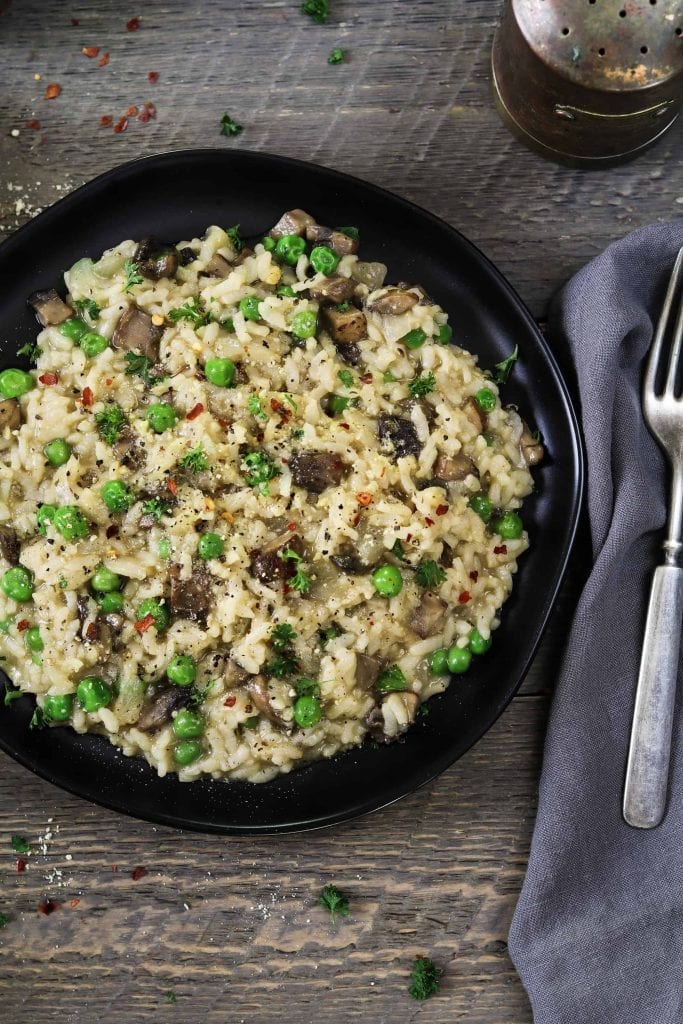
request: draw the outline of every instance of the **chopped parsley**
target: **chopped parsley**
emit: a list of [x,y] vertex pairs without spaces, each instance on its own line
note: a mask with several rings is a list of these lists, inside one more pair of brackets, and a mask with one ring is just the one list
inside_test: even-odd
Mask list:
[[13,701],[23,696],[23,692],[18,689],[11,689],[6,687],[4,695],[4,706],[10,706]]
[[251,394],[247,402],[248,411],[258,419],[264,421],[268,419],[268,415],[263,408],[262,402],[256,394]]
[[147,357],[135,352],[129,351],[124,354],[124,360],[126,364],[125,374],[131,376],[135,375],[140,377],[147,387],[151,387],[167,378],[165,374],[150,374],[150,361]]
[[258,725],[260,716],[256,714],[246,718],[241,724],[243,728],[250,729],[254,729]]
[[4,635],[9,635],[11,627],[14,622],[14,616],[8,616],[7,618],[0,620],[0,633]]
[[278,678],[282,678],[295,672],[298,671],[298,660],[288,655],[278,655],[270,662],[264,666],[264,670],[267,675]]
[[292,395],[288,393],[284,392],[283,395],[284,400],[288,403],[295,412],[297,409],[297,404]]
[[277,655],[264,669],[267,675],[282,678],[298,671],[299,665],[293,646],[297,635],[293,628],[288,623],[279,623],[271,630],[270,642]]
[[17,834],[11,835],[11,843],[13,851],[19,854],[31,854],[31,847],[27,840],[24,836]]
[[335,229],[339,232],[343,233],[357,242],[361,241],[360,240],[360,233],[358,227],[354,226],[342,226]]
[[382,692],[404,691],[408,688],[406,679],[402,671],[396,664],[381,672],[377,680],[377,689]]
[[232,317],[227,317],[220,321],[219,321],[221,328],[222,328],[230,333],[234,333],[234,323]]
[[346,388],[351,388],[354,384],[354,378],[352,373],[348,370],[340,370],[337,375],[340,380]]
[[203,307],[199,298],[195,296],[186,303],[169,311],[168,317],[174,324],[184,319],[189,320],[195,329],[210,323],[213,318],[211,312],[207,312]]
[[337,916],[344,917],[348,916],[349,912],[349,898],[344,894],[333,884],[328,884],[322,890],[318,899],[318,904],[328,910],[330,914],[332,924],[336,923]]
[[241,252],[244,247],[244,243],[240,234],[240,224],[233,226],[226,230],[226,233],[233,247],[237,253]]
[[279,652],[285,651],[292,647],[296,639],[297,635],[292,626],[287,623],[280,623],[274,627],[271,633],[270,641],[274,649]]
[[66,578],[62,575],[60,575],[58,582],[59,587],[64,590],[68,588],[68,582]]
[[337,312],[343,313],[348,311],[350,307],[350,303],[347,301],[339,303],[334,307]]
[[423,397],[435,390],[436,382],[434,374],[430,372],[422,376],[417,376],[408,384],[408,388],[413,398],[418,398]]
[[306,696],[320,696],[320,685],[316,681],[306,677],[301,677],[294,683],[294,687],[297,697]]
[[42,354],[42,348],[35,343],[29,342],[20,347],[17,351],[17,355],[25,355],[31,362],[35,362]]
[[410,995],[417,1000],[423,1000],[440,990],[440,979],[443,972],[441,968],[437,967],[430,958],[416,958],[411,973],[411,984],[409,988]]
[[158,524],[163,516],[169,514],[171,507],[170,502],[158,497],[143,501],[142,512],[143,516],[148,516],[153,518]]
[[128,422],[127,418],[123,410],[117,403],[110,402],[105,405],[104,409],[95,414],[95,420],[100,437],[106,442],[113,446],[118,439],[121,432]]
[[221,122],[220,134],[229,137],[235,136],[241,133],[243,129],[242,125],[236,123],[227,112],[222,115]]
[[341,635],[343,631],[336,623],[332,623],[326,627],[321,627],[318,631],[318,635],[321,648],[324,649],[329,641]]
[[290,436],[292,440],[296,440],[301,439],[304,435],[304,428],[296,428],[291,431]]
[[337,65],[343,62],[345,57],[345,53],[340,47],[336,47],[331,50],[327,60],[328,64],[333,65]]
[[167,1004],[176,1004],[177,998],[173,991],[169,990],[169,991],[165,992],[165,999]]
[[415,574],[415,578],[418,585],[424,588],[434,588],[446,580],[446,574],[442,568],[440,568],[434,560],[424,560],[418,566]]
[[212,688],[215,684],[217,680],[209,680],[204,688],[194,687],[191,694],[188,702],[188,706],[195,707],[200,707],[206,700]]
[[95,300],[91,299],[81,299],[73,301],[74,308],[81,314],[85,314],[92,320],[97,320],[99,317],[101,312],[101,308]]
[[158,546],[158,551],[159,557],[164,560],[168,560],[171,555],[171,543],[169,539],[164,537],[160,539]]
[[301,555],[290,548],[286,548],[281,552],[280,557],[284,560],[290,559],[295,561],[297,568],[295,575],[287,581],[287,585],[303,594],[308,593],[312,585],[312,580],[304,571],[300,565],[303,560]]
[[397,379],[391,371],[389,369],[383,373],[383,383],[392,383],[397,382]]
[[516,361],[517,361],[519,352],[518,345],[515,346],[510,356],[498,363],[494,367],[494,380],[499,384],[504,384],[508,379]]
[[47,713],[37,704],[29,723],[29,729],[35,729],[33,728],[41,729],[49,725],[50,719]]
[[262,495],[269,495],[268,482],[280,475],[280,471],[270,458],[267,453],[260,451],[248,452],[243,458],[240,467],[243,476],[247,484],[257,488]]
[[123,291],[128,292],[133,286],[143,283],[143,278],[138,267],[132,260],[125,260],[123,266],[124,273],[126,274],[126,282]]
[[401,540],[397,539],[391,549],[391,553],[396,557],[402,560],[405,560],[405,556],[403,544]]
[[8,923],[9,921],[9,917],[5,914],[1,912],[0,913],[0,929],[4,928]]
[[188,472],[195,473],[204,471],[209,468],[209,461],[203,449],[201,442],[198,446],[188,452],[180,459],[179,464],[181,468]]

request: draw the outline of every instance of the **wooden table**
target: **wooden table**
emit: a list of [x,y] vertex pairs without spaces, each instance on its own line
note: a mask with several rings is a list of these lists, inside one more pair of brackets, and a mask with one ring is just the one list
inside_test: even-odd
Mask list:
[[[2,756],[0,810],[0,907],[11,919],[0,933],[0,1007],[11,1024],[174,1021],[180,1024],[350,1022],[406,1024],[410,1021],[526,1024],[532,1019],[526,998],[507,955],[506,936],[528,858],[548,701],[581,579],[578,568],[568,583],[540,653],[518,698],[482,742],[431,787],[374,816],[328,831],[289,837],[229,839],[186,834],[137,822],[69,797]],[[545,162],[512,141],[490,103],[488,58],[500,4],[491,0],[332,2],[333,19],[318,27],[300,13],[297,0],[149,1],[143,6],[14,0],[0,17],[0,225],[4,235],[84,181],[126,160],[174,149],[212,146],[264,150],[316,161],[363,177],[420,203],[462,230],[494,260],[539,317],[556,287],[608,243],[641,224],[681,213],[679,169],[683,150],[680,130],[634,164],[601,173],[574,172]],[[406,994],[412,958],[427,954],[445,967],[442,992],[424,1005]],[[351,916],[333,928],[314,901],[326,882],[335,882],[352,896]],[[154,102],[158,116],[144,124],[132,117],[121,134],[99,124],[105,114],[117,120],[146,101]],[[25,872],[18,873],[9,837],[23,833],[35,847]],[[219,136],[219,120],[226,110],[245,128],[236,139]],[[337,45],[348,51],[346,63],[330,67],[327,53]],[[36,912],[46,895],[61,905],[50,917]],[[42,99],[50,82],[62,85],[58,99]],[[127,32],[126,21],[140,15],[140,30]],[[96,57],[83,55],[82,47],[101,47]],[[148,874],[131,878],[138,865]]]

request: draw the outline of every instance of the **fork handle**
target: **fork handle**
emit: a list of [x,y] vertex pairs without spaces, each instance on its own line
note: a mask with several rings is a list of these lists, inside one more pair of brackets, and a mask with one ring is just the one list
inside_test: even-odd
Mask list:
[[676,685],[678,672],[681,625],[683,614],[683,569],[672,565],[656,567],[652,580],[637,687],[623,802],[623,815],[627,823],[638,828],[648,829],[657,826],[663,818],[666,804]]

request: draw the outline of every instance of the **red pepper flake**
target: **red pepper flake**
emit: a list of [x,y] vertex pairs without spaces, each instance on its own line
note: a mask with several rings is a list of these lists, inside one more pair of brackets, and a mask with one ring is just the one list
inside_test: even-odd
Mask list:
[[98,628],[95,622],[88,623],[85,633],[85,639],[90,642],[94,642],[97,638],[98,634]]
[[406,543],[409,543],[412,539],[412,533],[411,535],[410,533],[406,535]]
[[71,900],[69,904],[71,908],[74,908],[78,906],[80,902],[80,899],[76,898]]
[[57,373],[47,372],[39,376],[38,380],[46,386],[52,386],[57,384],[59,380],[59,377]]
[[118,873],[119,867],[118,869],[118,864],[112,864],[111,867],[112,873]]
[[98,62],[98,67],[102,67],[106,66],[109,62],[110,58],[110,54],[107,50],[103,55]]
[[147,875],[147,871],[146,867],[142,866],[136,866],[131,872],[131,878],[136,881]]
[[125,132],[128,126],[128,119],[125,117],[121,117],[114,127],[114,132],[118,134]]
[[141,635],[145,633],[155,622],[154,615],[148,614],[141,619],[136,621],[134,625],[135,630]]
[[291,532],[292,532],[296,531],[297,527],[297,523],[293,521],[287,524],[287,529]]
[[112,524],[106,528],[106,538],[110,539],[119,535],[119,528],[117,524]]
[[82,53],[88,58],[92,58],[97,57],[100,51],[100,47],[93,46],[89,47],[82,47]]
[[434,520],[428,517],[425,517],[425,523],[430,527],[434,525]]
[[21,873],[25,872],[26,868],[26,863],[27,863],[25,859],[20,857],[21,858],[17,858],[16,864],[16,868],[17,872]]
[[224,706],[228,707],[232,707],[236,704],[236,700],[237,700],[236,696],[228,696],[224,702]]
[[26,128],[29,129],[39,130],[41,126],[39,120],[33,119],[26,122],[25,125]]
[[113,119],[111,115],[103,115],[100,119],[100,125],[104,127],[108,127],[112,125]]
[[134,105],[128,106],[128,108],[126,113],[128,117],[135,117],[138,113],[138,107]]
[[284,582],[283,587],[283,593],[285,596],[289,594],[290,593],[292,589],[288,584],[288,583]]
[[361,383],[365,384],[369,384],[373,382],[373,377],[371,373],[367,373],[360,376]]
[[201,403],[197,403],[187,414],[186,419],[191,421],[197,418],[204,410],[204,405]]
[[349,424],[344,422],[340,422],[340,427],[346,430],[349,430],[350,428]]
[[139,114],[137,120],[142,123],[147,123],[150,119],[150,115],[146,110],[142,110]]
[[140,18],[136,16],[132,18],[126,23],[126,27],[129,32],[133,32],[140,29]]
[[79,19],[72,17],[70,20],[72,26],[77,26],[80,24]]
[[444,516],[448,511],[450,507],[446,504],[440,504],[436,509],[436,514],[439,516]]
[[89,387],[85,387],[81,394],[81,403],[85,406],[91,406],[93,403],[94,397],[92,389]]
[[173,478],[169,478],[166,483],[167,488],[172,495],[176,496],[178,492],[178,487],[176,482]]
[[360,521],[361,517],[360,514],[356,514],[353,518],[352,516],[351,524],[353,527],[357,526]]
[[459,595],[458,600],[460,604],[464,604],[468,603],[471,599],[471,595],[468,591],[464,591]]
[[507,546],[504,544],[499,546],[495,546],[493,549],[494,554],[500,555],[501,554],[507,554]]
[[230,427],[231,423],[231,421],[222,418],[217,420],[222,429],[226,430]]
[[147,101],[143,104],[145,109],[149,115],[150,118],[155,119],[157,112],[156,106],[151,101]]
[[156,84],[159,78],[159,73],[155,71],[149,71],[147,75],[148,81],[152,84]]
[[372,493],[365,492],[361,492],[356,495],[357,501],[362,507],[368,507],[372,503],[373,499]]
[[29,628],[30,624],[30,621],[26,619],[22,619],[17,625],[18,632],[22,632]]
[[57,83],[49,83],[45,90],[44,97],[47,100],[51,100],[58,97],[61,93],[62,90],[60,85]]
[[38,907],[39,912],[47,916],[51,914],[59,908],[59,903],[54,901],[47,897]]
[[478,579],[479,574],[477,570],[473,570],[468,573],[469,577],[472,581],[476,583]]
[[114,382],[112,378],[106,378],[105,380],[105,384],[108,388],[112,386]]

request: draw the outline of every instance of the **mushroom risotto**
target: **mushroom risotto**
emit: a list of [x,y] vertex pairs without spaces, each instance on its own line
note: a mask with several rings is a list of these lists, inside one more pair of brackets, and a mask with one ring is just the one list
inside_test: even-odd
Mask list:
[[487,651],[527,537],[517,510],[533,486],[530,470],[544,450],[514,409],[502,407],[497,388],[515,355],[491,374],[460,346],[443,310],[416,284],[385,285],[385,266],[359,260],[356,228],[325,228],[302,210],[292,210],[252,249],[241,241],[238,229],[209,228],[203,237],[169,245],[152,238],[122,242],[96,261],[82,258],[65,275],[66,299],[51,289],[29,297],[43,330],[24,350],[36,361],[36,370],[7,369],[0,373],[0,649],[14,687],[37,696],[33,726],[71,725],[77,732],[103,733],[127,755],[141,755],[160,772],[191,781],[204,773],[258,782],[374,738],[393,741],[413,723],[421,704]]

